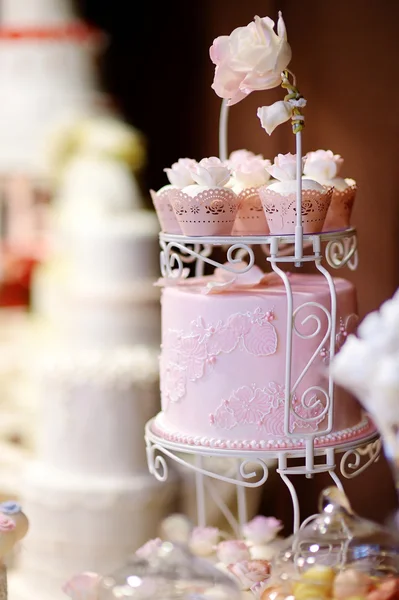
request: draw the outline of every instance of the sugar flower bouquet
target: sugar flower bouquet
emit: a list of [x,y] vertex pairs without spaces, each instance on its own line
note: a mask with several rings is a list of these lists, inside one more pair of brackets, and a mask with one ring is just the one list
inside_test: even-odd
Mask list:
[[399,289],[392,298],[384,302],[379,310],[373,312],[366,316],[358,328],[357,334],[348,336],[346,343],[334,358],[330,366],[332,375],[336,382],[355,394],[364,407],[370,414],[381,434],[386,454],[392,463],[397,472],[399,468]]

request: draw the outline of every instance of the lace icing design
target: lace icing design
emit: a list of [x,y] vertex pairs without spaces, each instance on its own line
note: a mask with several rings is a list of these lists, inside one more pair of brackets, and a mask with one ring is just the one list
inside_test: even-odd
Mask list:
[[216,364],[218,356],[230,353],[237,349],[259,357],[263,357],[274,354],[277,349],[277,333],[273,324],[274,316],[272,311],[263,312],[259,307],[252,312],[232,314],[225,323],[220,320],[215,326],[211,325],[207,326],[201,317],[191,322],[189,333],[170,329],[165,336],[161,360],[161,386],[164,403],[180,401],[185,395],[187,382],[195,382],[203,377]]
[[[210,414],[210,424],[218,428],[230,430],[240,425],[255,425],[259,431],[278,436],[284,436],[284,419],[285,387],[277,382],[271,382],[264,388],[253,386],[243,386],[233,391],[229,398],[223,400],[214,413]],[[325,419],[324,405],[316,396],[312,397],[311,401],[307,407],[294,395],[292,401],[292,411],[290,417],[290,432],[299,431],[317,431],[319,424]]]

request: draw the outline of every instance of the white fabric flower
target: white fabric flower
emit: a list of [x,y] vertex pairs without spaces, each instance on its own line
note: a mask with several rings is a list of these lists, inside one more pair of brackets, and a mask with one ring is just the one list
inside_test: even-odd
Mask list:
[[192,177],[190,169],[194,168],[198,164],[194,159],[184,158],[180,158],[176,163],[172,164],[171,168],[165,168],[164,171],[165,171],[169,181],[172,185],[180,189],[195,183]]
[[222,187],[229,181],[231,174],[230,169],[217,157],[203,158],[199,163],[190,168],[190,174],[195,183],[202,186],[213,187]]
[[281,124],[291,119],[293,115],[293,108],[301,108],[306,106],[306,101],[303,97],[296,100],[294,99],[287,101],[284,100],[275,102],[274,105],[259,107],[257,111],[257,115],[261,122],[261,125],[269,135]]

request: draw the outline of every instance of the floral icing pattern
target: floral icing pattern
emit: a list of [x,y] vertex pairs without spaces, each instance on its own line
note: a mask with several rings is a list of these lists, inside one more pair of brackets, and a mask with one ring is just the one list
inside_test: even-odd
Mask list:
[[[268,433],[284,436],[284,418],[285,390],[284,386],[271,381],[265,388],[243,386],[232,392],[228,399],[224,399],[219,407],[209,417],[211,425],[223,429],[233,429],[239,425],[256,425],[259,430],[263,429]],[[317,431],[320,423],[325,418],[325,405],[318,397],[314,396],[306,404],[294,395],[292,400],[290,420],[290,432],[306,430]]]
[[217,361],[217,357],[222,354],[227,354],[237,349],[256,356],[266,356],[274,354],[277,349],[277,335],[276,330],[272,323],[275,317],[273,311],[263,312],[259,307],[252,312],[236,313],[230,316],[224,324],[221,320],[215,325],[206,325],[201,317],[191,323],[189,333],[170,329],[165,336],[161,361],[162,385],[162,394],[164,402],[177,402],[185,396],[187,381],[195,382],[203,377],[208,369],[212,369]]

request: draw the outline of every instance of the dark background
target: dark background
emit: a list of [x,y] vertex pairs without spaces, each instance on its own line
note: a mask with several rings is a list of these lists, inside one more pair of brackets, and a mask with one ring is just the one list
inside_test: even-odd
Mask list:
[[[214,38],[251,21],[255,14],[277,18],[278,10],[282,10],[293,52],[291,68],[297,75],[299,88],[308,101],[304,139],[304,152],[321,148],[330,148],[345,158],[343,175],[357,179],[359,189],[352,218],[358,229],[360,263],[357,271],[342,270],[338,274],[351,280],[357,285],[360,317],[380,306],[399,287],[399,186],[398,167],[399,113],[397,109],[399,94],[398,39],[399,3],[388,0],[279,0],[254,0],[238,1],[204,0],[153,2],[125,0],[82,0],[76,4],[82,16],[108,33],[108,43],[100,62],[103,86],[113,97],[126,119],[144,133],[148,142],[148,164],[143,175],[143,189],[158,188],[167,183],[163,169],[181,157],[200,158],[218,154],[218,119],[220,101],[211,88],[214,68],[207,52]],[[260,127],[256,114],[256,107],[273,102],[282,95],[278,90],[251,95],[230,111],[229,149],[247,148],[271,158],[279,152],[294,151],[294,141],[289,127],[281,127],[269,138]],[[382,457],[379,462],[357,478],[344,482],[355,508],[364,515],[383,521],[396,505],[396,498],[389,470]],[[296,481],[304,514],[315,511],[318,490],[330,480],[326,475],[311,481],[299,477]],[[266,485],[263,506],[265,513],[289,518],[291,504],[287,490],[282,484],[279,493],[268,498]]]

